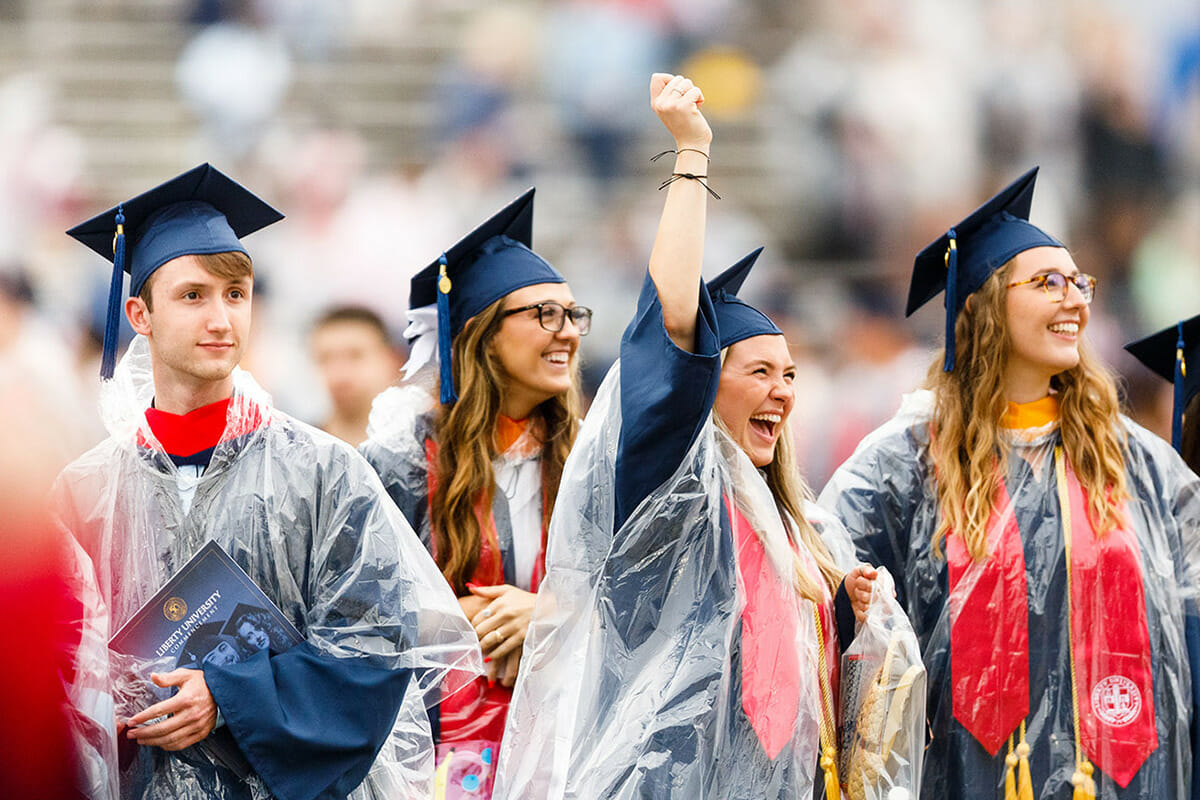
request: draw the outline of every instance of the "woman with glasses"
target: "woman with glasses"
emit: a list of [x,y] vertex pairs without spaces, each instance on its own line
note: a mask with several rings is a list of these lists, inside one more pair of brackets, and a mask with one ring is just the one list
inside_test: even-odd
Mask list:
[[930,739],[922,796],[986,798],[1181,798],[1194,796],[1189,724],[1193,717],[1193,626],[1184,611],[1194,600],[1200,563],[1200,483],[1166,443],[1121,415],[1114,379],[1089,351],[1085,336],[1096,280],[1080,272],[1066,247],[1028,221],[1036,169],[1024,175],[921,252],[916,258],[907,313],[946,291],[946,348],[930,371],[926,389],[907,396],[895,418],[867,437],[826,486],[818,502],[838,515],[855,537],[859,557],[887,566],[897,578],[897,592],[920,637],[928,673]]
[[551,515],[563,466],[576,434],[581,411],[577,352],[581,336],[589,333],[592,310],[578,305],[561,274],[530,249],[534,193],[531,189],[448,250],[412,280],[408,331],[411,348],[404,381],[376,398],[362,452],[379,473],[386,488],[431,551],[477,633],[489,674],[469,686],[445,686],[434,731],[445,797],[490,795],[492,773],[535,596],[544,571],[546,526]]

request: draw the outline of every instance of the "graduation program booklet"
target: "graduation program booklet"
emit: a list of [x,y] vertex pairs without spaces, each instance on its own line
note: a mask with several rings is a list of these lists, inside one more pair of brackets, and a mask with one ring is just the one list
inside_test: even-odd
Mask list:
[[[209,540],[109,641],[110,650],[159,663],[166,658],[173,668],[202,669],[205,664],[219,665],[236,663],[265,648],[273,656],[303,641],[303,636],[264,593],[217,543]],[[218,728],[196,746],[245,780],[253,771],[226,727]]]

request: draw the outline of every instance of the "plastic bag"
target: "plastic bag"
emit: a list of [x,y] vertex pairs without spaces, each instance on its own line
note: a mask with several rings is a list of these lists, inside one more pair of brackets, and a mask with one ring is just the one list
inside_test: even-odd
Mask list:
[[893,578],[885,567],[879,567],[866,617],[842,658],[840,770],[843,793],[850,800],[899,800],[919,796],[925,737],[926,675],[918,641],[909,621],[895,597]]

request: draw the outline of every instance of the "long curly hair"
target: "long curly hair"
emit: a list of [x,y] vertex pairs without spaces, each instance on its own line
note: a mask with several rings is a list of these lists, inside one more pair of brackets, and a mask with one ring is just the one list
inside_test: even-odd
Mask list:
[[[960,534],[974,560],[987,558],[987,525],[1002,478],[998,465],[1007,462],[1008,444],[1000,432],[1000,421],[1007,407],[1004,391],[1005,368],[1012,348],[1006,322],[1007,286],[1013,265],[1010,260],[972,294],[955,322],[956,362],[954,372],[943,372],[941,354],[930,367],[926,384],[934,393],[936,403],[930,448],[941,515],[931,543],[938,554],[949,530]],[[1065,455],[1088,495],[1088,517],[1099,533],[1113,530],[1121,523],[1119,507],[1128,497],[1125,467],[1125,439],[1115,381],[1109,371],[1093,357],[1085,341],[1079,341],[1079,364],[1051,378],[1060,404],[1060,433]]]
[[[452,342],[453,373],[459,397],[456,403],[440,405],[434,424],[434,436],[438,445],[434,486],[430,496],[431,524],[436,560],[445,577],[459,595],[466,594],[465,584],[478,566],[482,530],[477,510],[489,515],[496,487],[492,462],[499,453],[495,434],[507,377],[491,345],[503,321],[504,297],[471,318]],[[572,388],[543,402],[533,410],[531,424],[540,438],[543,497],[543,527],[548,525],[565,462],[577,434],[582,403],[579,392],[578,359],[572,360]]]

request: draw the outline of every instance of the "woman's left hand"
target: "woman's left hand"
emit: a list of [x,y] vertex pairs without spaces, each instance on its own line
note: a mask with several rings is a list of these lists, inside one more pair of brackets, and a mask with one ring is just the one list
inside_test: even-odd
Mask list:
[[873,583],[877,577],[877,570],[867,564],[861,564],[845,574],[844,581],[846,592],[857,620],[862,623],[865,619],[871,596]]
[[476,596],[489,600],[488,604],[471,619],[471,624],[475,628],[483,655],[492,660],[505,656],[523,646],[530,622],[536,595],[510,585],[480,586],[468,585],[468,589]]

